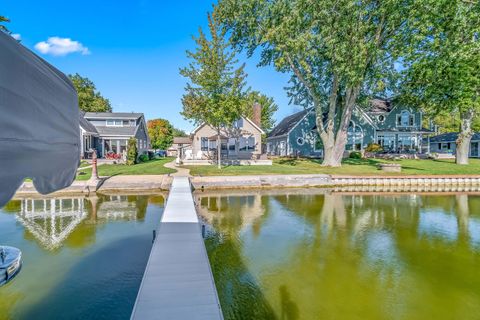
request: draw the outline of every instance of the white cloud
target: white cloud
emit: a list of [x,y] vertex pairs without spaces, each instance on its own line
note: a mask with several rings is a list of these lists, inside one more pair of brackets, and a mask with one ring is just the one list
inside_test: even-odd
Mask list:
[[44,54],[50,54],[56,56],[63,56],[72,53],[78,52],[83,55],[87,55],[91,53],[88,48],[84,46],[81,42],[71,40],[70,38],[51,37],[44,41],[40,42],[35,45],[35,49]]
[[19,34],[11,34],[11,36],[15,39],[19,41],[20,39],[21,41],[21,35]]

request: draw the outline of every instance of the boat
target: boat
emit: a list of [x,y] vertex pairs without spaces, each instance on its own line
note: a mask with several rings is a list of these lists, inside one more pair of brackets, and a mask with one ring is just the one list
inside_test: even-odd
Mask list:
[[21,268],[22,264],[22,255],[20,250],[16,248],[8,246],[0,246],[0,287],[4,285],[13,279],[19,272]]

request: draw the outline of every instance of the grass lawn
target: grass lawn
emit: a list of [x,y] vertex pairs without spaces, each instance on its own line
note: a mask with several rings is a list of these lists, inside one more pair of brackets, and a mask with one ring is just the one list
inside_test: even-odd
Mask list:
[[[391,161],[376,159],[344,159],[342,167],[338,168],[321,167],[321,160],[313,159],[284,159],[275,159],[272,166],[226,166],[219,170],[216,166],[186,166],[192,175],[210,176],[223,175],[256,175],[279,174],[318,174],[322,173],[326,174],[345,175],[444,175],[467,174],[480,174],[480,159],[470,159],[470,164],[465,166],[456,165],[453,160],[405,160]],[[402,165],[402,173],[393,174],[383,172],[377,169],[378,163],[398,163]]]
[[[98,166],[98,170],[99,176],[131,175],[156,175],[172,173],[176,172],[176,170],[165,168],[163,164],[170,162],[174,160],[174,158],[168,157],[167,158],[152,160],[144,163],[140,163],[132,166],[128,166],[123,164],[119,164],[113,165],[105,164]],[[85,172],[85,175],[78,175],[76,180],[88,180],[91,175],[91,169],[85,169],[80,172]]]

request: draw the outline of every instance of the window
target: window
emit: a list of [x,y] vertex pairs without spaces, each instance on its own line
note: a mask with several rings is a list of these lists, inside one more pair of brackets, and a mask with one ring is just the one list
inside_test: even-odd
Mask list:
[[254,151],[255,149],[255,138],[253,137],[241,137],[239,140],[239,150],[242,151]]
[[397,126],[406,127],[410,126],[414,126],[414,115],[409,112],[410,111],[405,110],[398,114],[397,115]]
[[217,147],[217,141],[215,140],[209,140],[208,143],[208,147],[210,151],[215,151]]
[[383,122],[384,122],[385,118],[385,116],[383,115],[379,115],[378,117],[378,121]]
[[106,125],[109,126],[123,126],[124,122],[121,120],[112,120],[108,119],[110,120],[106,120]]
[[237,120],[234,123],[234,127],[237,128],[242,128],[243,126],[243,118],[241,118]]
[[208,151],[208,138],[206,137],[201,137],[201,151]]
[[304,145],[304,141],[305,142],[303,137],[298,137],[296,141],[297,141],[297,144],[301,146]]
[[235,150],[236,139],[232,138],[229,138],[228,143],[228,150],[232,151],[236,151]]

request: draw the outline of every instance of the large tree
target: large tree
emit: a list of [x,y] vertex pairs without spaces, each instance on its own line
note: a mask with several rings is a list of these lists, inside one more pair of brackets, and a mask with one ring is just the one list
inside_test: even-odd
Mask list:
[[250,118],[253,116],[253,104],[258,103],[261,107],[261,127],[265,132],[269,132],[273,128],[275,124],[274,114],[278,109],[278,105],[275,103],[273,98],[261,93],[257,91],[252,91],[247,94],[246,99],[246,116]]
[[149,120],[147,123],[148,133],[150,138],[151,144],[154,149],[158,149],[165,150],[172,145],[173,139],[173,127],[168,120],[163,119],[159,118],[160,119]]
[[111,112],[112,110],[111,105],[108,99],[104,98],[101,94],[96,88],[95,84],[91,80],[76,73],[75,75],[69,75],[70,78],[77,92],[79,105],[80,110],[87,112]]
[[217,9],[225,28],[231,32],[233,42],[239,50],[246,49],[251,56],[257,48],[261,50],[261,65],[273,64],[278,71],[291,73],[291,85],[288,92],[294,103],[315,108],[318,132],[323,143],[324,153],[323,166],[340,166],[347,140],[347,131],[354,106],[361,97],[383,92],[389,88],[389,83],[395,73],[394,63],[397,57],[399,44],[394,39],[401,31],[408,16],[409,0],[274,0],[270,1],[256,0],[220,0]]
[[468,164],[470,142],[474,132],[473,127],[480,110],[480,2],[476,0],[424,0],[412,11],[415,15],[408,25],[408,35],[412,45],[407,46],[408,50],[405,55],[405,80],[402,87],[404,91],[404,98],[418,104],[428,111],[435,113],[448,114],[448,124],[459,124],[460,132],[457,139],[456,156],[456,164]]
[[195,51],[187,51],[187,55],[191,62],[187,67],[181,69],[180,73],[189,80],[185,89],[186,93],[182,97],[183,108],[182,115],[186,118],[192,120],[197,124],[205,123],[214,128],[217,134],[217,162],[219,169],[221,165],[221,134],[224,129],[229,127],[243,114],[245,77],[244,65],[237,67],[238,62],[226,39],[225,32],[220,29],[216,14],[208,14],[208,26],[210,34],[209,39],[200,27],[199,36],[194,38],[196,45]]

